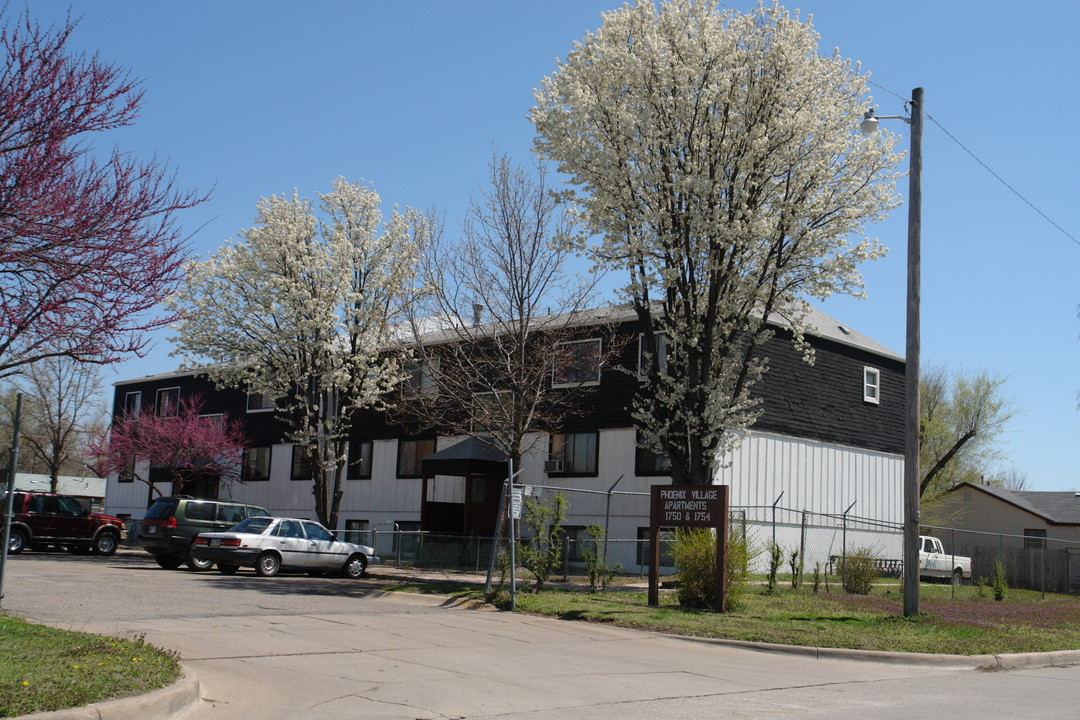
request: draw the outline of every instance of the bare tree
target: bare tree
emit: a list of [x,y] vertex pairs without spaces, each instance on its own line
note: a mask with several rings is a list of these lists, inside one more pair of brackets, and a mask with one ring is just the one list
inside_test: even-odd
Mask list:
[[101,425],[102,409],[100,404],[101,378],[99,367],[66,357],[51,357],[27,366],[19,383],[26,397],[25,416],[22,438],[28,453],[37,467],[50,476],[51,492],[57,492],[59,476],[63,474],[79,474],[85,467],[83,452],[92,432]]
[[615,346],[610,332],[598,343],[582,339],[583,324],[603,324],[601,314],[585,312],[600,276],[580,277],[567,270],[576,226],[573,211],[560,206],[548,189],[546,167],[539,163],[532,173],[515,164],[505,155],[492,155],[487,186],[470,204],[459,242],[449,243],[441,235],[435,238],[421,262],[421,280],[430,292],[414,305],[409,351],[413,376],[399,391],[405,396],[393,413],[409,424],[434,427],[454,435],[483,436],[516,463],[537,441],[537,432],[556,430],[574,410],[574,400],[599,377],[600,368]]

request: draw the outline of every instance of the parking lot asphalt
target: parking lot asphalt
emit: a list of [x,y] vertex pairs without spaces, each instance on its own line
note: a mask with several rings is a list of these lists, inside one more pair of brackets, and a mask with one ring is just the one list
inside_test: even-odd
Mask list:
[[591,624],[468,609],[442,597],[383,592],[378,587],[390,580],[482,582],[484,577],[377,567],[366,581],[286,576],[272,579],[162,570],[141,554],[125,552],[111,559],[28,553],[11,561],[4,609],[41,622],[111,635],[143,635],[152,643],[178,651],[188,675],[183,683],[153,695],[52,714],[54,718],[293,718],[615,718],[782,717],[801,707],[800,714],[825,717],[908,718],[911,702],[933,702],[954,720],[986,716],[1022,717],[1035,706],[1041,718],[1075,717],[1074,697],[1080,697],[1080,667],[1054,667],[1080,658],[1048,655],[996,666],[1017,668],[1007,673],[971,672],[983,659],[814,650],[696,640]]

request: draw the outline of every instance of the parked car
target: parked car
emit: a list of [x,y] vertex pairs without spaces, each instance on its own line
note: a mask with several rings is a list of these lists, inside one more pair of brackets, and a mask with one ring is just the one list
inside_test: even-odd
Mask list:
[[199,560],[191,555],[191,549],[196,536],[203,532],[229,529],[249,517],[269,517],[271,513],[259,506],[223,500],[196,499],[189,496],[165,496],[157,499],[146,512],[140,523],[136,541],[137,546],[146,550],[162,568],[175,569],[185,562],[190,570],[207,570],[213,565],[212,561]]
[[[90,512],[74,496],[34,491],[15,491],[12,500],[12,515],[8,553],[18,554],[28,547],[37,550],[51,546],[64,547],[75,553],[93,552],[105,556],[113,555],[121,542],[127,538],[123,520],[114,516]],[[0,497],[0,523],[4,515],[7,498],[4,492]]]
[[209,562],[216,562],[221,573],[228,575],[234,574],[241,567],[253,567],[257,575],[270,578],[282,570],[305,571],[313,575],[336,573],[348,578],[359,578],[364,575],[369,564],[378,564],[380,560],[371,547],[337,540],[333,534],[319,523],[302,519],[266,517],[251,517],[227,532],[202,533],[196,539],[192,552],[196,558]]

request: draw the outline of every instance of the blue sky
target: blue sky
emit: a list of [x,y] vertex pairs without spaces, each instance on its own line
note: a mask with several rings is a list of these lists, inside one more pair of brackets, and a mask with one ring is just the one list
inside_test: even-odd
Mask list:
[[[32,0],[29,11],[46,25],[61,21],[68,10],[82,18],[71,46],[93,52],[145,79],[146,103],[136,125],[96,138],[95,144],[168,159],[182,185],[212,190],[212,200],[182,217],[194,251],[205,255],[252,222],[258,197],[293,192],[312,198],[338,176],[373,182],[386,203],[445,210],[452,234],[469,197],[480,189],[493,148],[528,162],[534,132],[526,119],[535,86],[616,1],[574,0],[423,2],[192,0],[168,3],[137,0]],[[925,87],[927,119],[924,143],[922,361],[967,371],[985,368],[1007,377],[1007,392],[1020,411],[1004,438],[1008,464],[1027,474],[1032,490],[1080,490],[1078,393],[1080,389],[1077,273],[1080,245],[1041,217],[951,139],[948,133],[1073,237],[1080,237],[1080,212],[1073,175],[1080,153],[1075,138],[1076,82],[1080,53],[1073,34],[1080,23],[1080,3],[1063,0],[1029,4],[1022,12],[1015,3],[912,0],[904,4],[840,0],[812,0],[787,6],[812,14],[826,54],[836,47],[872,73],[874,100],[881,115],[901,114],[913,87]],[[904,351],[906,206],[870,230],[891,249],[888,258],[865,266],[868,300],[832,299],[822,309],[898,352]],[[106,373],[107,382],[173,369],[177,363],[164,336],[146,358],[129,360]],[[732,2],[734,9],[749,10],[751,2]]]

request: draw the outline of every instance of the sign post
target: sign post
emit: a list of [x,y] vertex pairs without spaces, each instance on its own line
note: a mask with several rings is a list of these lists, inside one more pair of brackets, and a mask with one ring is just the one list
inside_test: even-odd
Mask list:
[[727,485],[679,485],[654,485],[651,489],[650,535],[651,551],[648,603],[652,607],[659,605],[659,569],[660,561],[659,536],[661,527],[692,527],[711,528],[715,530],[717,547],[714,601],[714,611],[723,612],[726,604],[725,570],[727,561],[728,517],[729,489]]

